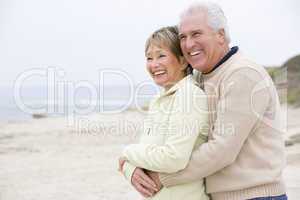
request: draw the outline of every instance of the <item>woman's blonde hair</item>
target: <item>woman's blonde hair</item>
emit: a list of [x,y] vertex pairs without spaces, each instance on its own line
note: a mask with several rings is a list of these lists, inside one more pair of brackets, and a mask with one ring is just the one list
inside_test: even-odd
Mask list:
[[[178,35],[178,30],[177,26],[166,26],[168,27],[163,27],[159,29],[150,35],[150,36],[147,40],[145,46],[145,54],[146,56],[148,49],[149,51],[150,46],[165,47],[166,47],[172,52],[179,62],[183,56],[183,54],[180,47],[180,41]],[[185,72],[186,74],[190,74],[192,71],[192,69],[190,65],[188,65]]]
[[150,35],[151,36],[147,39],[145,47],[145,54],[146,54],[150,47],[151,45],[160,47],[164,46],[168,48],[176,57],[179,61],[180,59],[180,57],[183,56],[180,46],[180,44],[178,36],[178,28],[175,26],[167,26],[169,27],[164,27],[159,29]]

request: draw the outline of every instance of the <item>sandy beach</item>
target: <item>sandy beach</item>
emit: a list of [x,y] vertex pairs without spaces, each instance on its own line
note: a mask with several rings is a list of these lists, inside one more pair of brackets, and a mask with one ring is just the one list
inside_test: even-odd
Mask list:
[[[0,200],[57,200],[61,199],[68,200],[132,200],[141,198],[117,171],[117,159],[124,145],[136,141],[145,114],[135,111],[127,111],[119,114],[100,114],[78,117],[72,120],[64,118],[51,118],[35,119],[19,122],[0,123]],[[300,121],[300,109],[288,108],[288,132],[285,137],[294,145],[287,146],[287,166],[284,173],[290,200],[300,200]]]

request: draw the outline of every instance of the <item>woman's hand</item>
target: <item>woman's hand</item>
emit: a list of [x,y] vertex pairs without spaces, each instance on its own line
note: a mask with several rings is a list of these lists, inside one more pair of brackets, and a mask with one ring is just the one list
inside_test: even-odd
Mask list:
[[120,157],[119,160],[119,169],[117,169],[121,172],[123,172],[123,167],[126,161],[127,161],[126,157]]
[[[152,196],[162,188],[162,185],[159,179],[158,173],[142,169],[137,167],[133,173],[131,183],[140,194],[145,197],[150,197]],[[120,157],[119,160],[119,169],[117,169],[121,172],[123,172],[123,167],[126,161],[128,161],[126,157]]]
[[131,182],[134,188],[143,196],[147,198],[155,195],[155,193],[159,191],[156,186],[155,182],[144,172],[147,171],[141,168],[137,167],[136,168],[133,173],[132,177]]
[[155,183],[157,191],[161,190],[161,189],[163,186],[161,182],[160,183],[159,174],[157,172],[146,170],[146,173]]

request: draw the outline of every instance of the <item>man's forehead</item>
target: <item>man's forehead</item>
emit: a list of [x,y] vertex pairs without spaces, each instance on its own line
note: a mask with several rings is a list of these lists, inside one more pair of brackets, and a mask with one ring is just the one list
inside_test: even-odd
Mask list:
[[200,13],[198,14],[188,15],[183,17],[180,22],[178,27],[179,31],[179,34],[186,32],[194,31],[197,30],[201,29],[207,25],[208,25],[207,20],[207,18],[205,14]]

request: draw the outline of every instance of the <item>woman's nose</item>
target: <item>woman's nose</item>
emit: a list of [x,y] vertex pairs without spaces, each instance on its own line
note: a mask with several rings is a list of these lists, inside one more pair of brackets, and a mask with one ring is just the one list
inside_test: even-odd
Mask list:
[[156,60],[152,60],[151,65],[150,64],[151,68],[158,68],[159,66],[159,62]]

